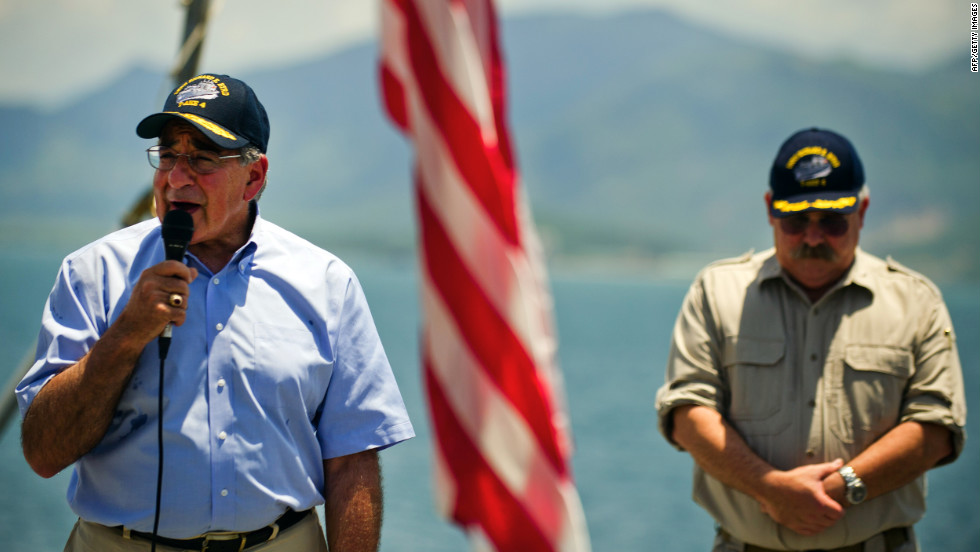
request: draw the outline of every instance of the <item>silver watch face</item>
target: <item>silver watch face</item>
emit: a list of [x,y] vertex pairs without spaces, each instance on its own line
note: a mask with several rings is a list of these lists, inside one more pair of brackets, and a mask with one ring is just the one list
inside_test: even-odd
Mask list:
[[847,491],[847,500],[853,504],[857,504],[864,501],[867,495],[867,488],[862,484],[858,484],[854,485],[849,485]]

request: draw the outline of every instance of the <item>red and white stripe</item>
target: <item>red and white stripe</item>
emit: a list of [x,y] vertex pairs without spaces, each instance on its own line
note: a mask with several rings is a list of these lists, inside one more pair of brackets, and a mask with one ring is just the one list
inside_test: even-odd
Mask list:
[[551,301],[538,241],[513,159],[505,117],[504,69],[499,51],[496,15],[491,0],[382,0],[381,80],[387,113],[414,144],[417,156],[415,186],[419,225],[422,303],[423,307],[422,360],[434,436],[436,496],[443,514],[461,524],[476,550],[590,551],[584,514],[570,472],[571,443],[560,372],[557,365]]

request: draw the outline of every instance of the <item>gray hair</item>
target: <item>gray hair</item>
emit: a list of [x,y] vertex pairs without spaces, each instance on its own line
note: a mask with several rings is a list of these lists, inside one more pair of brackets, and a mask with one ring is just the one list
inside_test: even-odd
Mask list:
[[870,196],[870,192],[867,184],[864,184],[859,191],[858,196],[858,202],[860,203],[869,198]]
[[[239,154],[241,155],[240,162],[242,166],[246,166],[259,160],[263,155],[257,146],[250,144],[240,149]],[[268,173],[266,173],[265,178],[257,195],[252,200],[258,202],[268,182]]]

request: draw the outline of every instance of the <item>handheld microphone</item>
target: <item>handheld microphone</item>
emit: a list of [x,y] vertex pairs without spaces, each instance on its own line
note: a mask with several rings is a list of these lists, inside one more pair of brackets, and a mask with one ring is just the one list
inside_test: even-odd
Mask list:
[[[166,260],[174,260],[181,261],[194,233],[194,225],[192,217],[188,212],[177,209],[169,211],[163,218],[161,234],[164,246]],[[158,339],[160,363],[158,397],[158,421],[157,425],[158,443],[158,464],[155,513],[151,546],[151,551],[155,552],[160,516],[161,494],[163,470],[163,407],[164,363],[170,346],[172,331],[172,323],[168,323]]]
[[[173,260],[182,261],[185,252],[194,233],[194,225],[192,217],[188,212],[178,209],[167,212],[163,220],[161,233],[163,241],[166,260]],[[164,329],[159,339],[160,358],[165,359],[169,348],[172,331],[172,323],[168,323]]]
[[194,224],[192,216],[187,211],[176,209],[168,212],[165,216],[162,223],[162,237],[164,244],[166,259],[182,261],[185,252],[194,233]]

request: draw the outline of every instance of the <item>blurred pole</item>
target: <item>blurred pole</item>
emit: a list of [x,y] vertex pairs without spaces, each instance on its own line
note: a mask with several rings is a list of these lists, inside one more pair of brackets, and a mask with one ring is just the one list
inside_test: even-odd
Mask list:
[[8,423],[13,420],[18,409],[16,398],[14,392],[19,382],[30,367],[32,366],[34,358],[33,347],[25,356],[20,365],[21,369],[14,371],[6,384],[3,388],[3,393],[0,397],[0,436],[1,438]]
[[[170,75],[176,85],[185,82],[196,75],[206,33],[206,28],[210,15],[209,8],[210,0],[184,0],[181,4],[187,8],[182,42],[173,68]],[[17,403],[14,391],[17,385],[33,364],[34,350],[33,345],[19,367],[13,372],[0,397],[0,435],[1,437],[17,411]],[[145,191],[122,217],[121,223],[124,228],[153,216],[153,196],[151,187]]]
[[[207,25],[211,14],[210,0],[184,0],[183,4],[186,8],[185,25],[181,45],[178,51],[174,65],[170,72],[174,87],[185,82],[197,74],[199,62],[203,48]],[[129,226],[154,216],[152,185],[140,196],[123,216],[121,222],[123,227]]]
[[184,3],[187,7],[184,33],[181,47],[178,54],[174,69],[171,74],[176,85],[185,82],[197,74],[198,66],[204,42],[209,15],[209,0],[185,0]]

